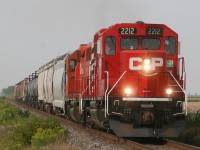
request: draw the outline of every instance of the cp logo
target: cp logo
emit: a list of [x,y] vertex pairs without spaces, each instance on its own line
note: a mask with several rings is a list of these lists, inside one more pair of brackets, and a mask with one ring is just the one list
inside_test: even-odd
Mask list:
[[143,59],[140,57],[131,57],[129,60],[129,69],[132,70],[142,70],[144,64],[145,65],[149,65],[151,66],[151,70],[155,70],[156,67],[160,67],[163,66],[163,59],[161,58],[153,58],[150,60],[148,59],[149,60],[149,64],[142,63],[146,60],[147,60],[147,59]]

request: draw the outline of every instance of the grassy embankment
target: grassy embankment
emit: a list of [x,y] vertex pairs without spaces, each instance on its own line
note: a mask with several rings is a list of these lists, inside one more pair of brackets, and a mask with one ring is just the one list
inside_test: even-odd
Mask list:
[[68,145],[67,143],[68,133],[60,124],[55,118],[46,118],[38,117],[31,115],[29,111],[19,109],[6,102],[5,99],[0,97],[0,150],[29,150],[31,149],[36,150],[40,149],[41,150],[62,150],[66,149],[75,150],[80,149],[77,147],[73,147]]

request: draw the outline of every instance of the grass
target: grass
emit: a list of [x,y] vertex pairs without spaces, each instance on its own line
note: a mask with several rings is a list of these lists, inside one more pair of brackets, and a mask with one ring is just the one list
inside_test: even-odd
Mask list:
[[200,97],[188,97],[188,102],[200,102]]
[[170,138],[170,139],[181,142],[183,143],[192,145],[200,147],[200,114],[198,113],[191,113],[186,116],[186,126],[183,132],[182,132],[178,138]]
[[24,111],[13,106],[6,101],[4,97],[0,97],[0,150],[6,150],[4,149],[13,150],[27,150],[31,149],[36,150],[58,150],[56,149],[62,150],[66,149],[73,150],[79,150],[80,148],[75,146],[71,146],[67,144],[68,138],[68,134],[69,132],[62,127],[59,121],[54,118],[50,117],[46,118],[38,117],[30,114],[30,112]]

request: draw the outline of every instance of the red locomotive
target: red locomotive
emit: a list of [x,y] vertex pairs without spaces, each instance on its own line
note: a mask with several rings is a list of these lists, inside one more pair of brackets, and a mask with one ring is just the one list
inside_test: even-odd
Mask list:
[[[18,99],[22,99],[27,103],[44,110],[63,115],[77,122],[83,122],[95,127],[111,130],[117,135],[121,137],[174,137],[178,136],[184,127],[185,121],[185,115],[187,115],[187,101],[185,89],[186,79],[186,74],[184,68],[184,58],[179,56],[180,51],[179,49],[178,34],[165,25],[161,24],[146,24],[141,21],[136,23],[130,23],[116,24],[108,28],[99,30],[94,36],[94,41],[88,44],[83,44],[75,51],[71,54],[66,54],[56,58],[43,66],[35,73],[34,77],[30,78],[23,84],[17,84],[15,90],[18,91],[19,85],[30,87],[26,94],[19,96],[15,94]],[[38,89],[32,96],[29,91]],[[32,87],[28,84],[33,83],[33,79],[35,84]]]

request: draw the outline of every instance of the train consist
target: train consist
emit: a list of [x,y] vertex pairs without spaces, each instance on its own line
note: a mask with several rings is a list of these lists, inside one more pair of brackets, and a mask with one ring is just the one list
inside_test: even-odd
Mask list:
[[27,78],[15,85],[14,95],[16,99],[25,103],[30,106],[56,114],[64,116],[77,122],[84,123],[93,127],[107,130],[111,130],[117,135],[121,137],[176,137],[183,130],[187,113],[187,101],[185,89],[186,81],[186,74],[184,68],[184,58],[179,56],[180,52],[178,38],[178,34],[164,24],[148,24],[141,22],[116,24],[110,27],[99,30],[94,36],[93,42],[86,44],[81,44],[79,48],[72,53],[63,55],[56,58],[41,67]]

